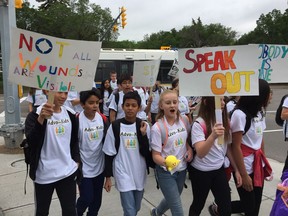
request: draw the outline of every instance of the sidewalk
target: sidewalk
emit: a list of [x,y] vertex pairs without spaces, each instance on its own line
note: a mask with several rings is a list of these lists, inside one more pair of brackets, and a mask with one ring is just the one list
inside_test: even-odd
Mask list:
[[[24,184],[26,173],[26,166],[23,155],[21,151],[16,154],[8,154],[0,153],[0,212],[0,216],[30,216],[34,215],[34,202],[33,185],[31,180],[28,176],[27,183],[27,194],[24,196]],[[280,181],[280,177],[283,166],[283,164],[271,159],[269,160],[274,172],[274,179],[270,182],[265,182],[264,190],[260,213],[261,216],[268,216],[274,201],[276,186]],[[156,184],[153,172],[149,175],[140,212],[137,214],[140,216],[146,216],[150,215],[150,209],[158,204],[162,197],[161,191],[156,189]],[[118,192],[114,187],[110,193],[103,192],[103,199],[101,208],[99,214],[101,216],[116,216],[123,215]],[[187,178],[186,183],[189,189],[183,189],[182,198],[185,214],[188,215],[189,207],[192,201],[191,183]],[[61,209],[56,195],[54,194],[50,209],[50,216],[57,216],[61,215]],[[210,193],[201,215],[205,216],[209,216],[207,208],[213,201],[213,197]],[[232,200],[238,199],[237,192],[233,181],[230,181],[230,185],[232,190]],[[0,136],[0,146],[4,144],[4,138]],[[172,215],[168,211],[167,216]]]

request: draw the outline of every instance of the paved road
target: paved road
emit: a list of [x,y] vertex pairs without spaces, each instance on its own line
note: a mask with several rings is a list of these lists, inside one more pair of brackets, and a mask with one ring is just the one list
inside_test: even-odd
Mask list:
[[[288,142],[284,142],[281,127],[277,126],[274,119],[275,117],[275,112],[283,95],[288,94],[288,84],[284,85],[271,85],[271,87],[273,91],[273,98],[271,103],[268,107],[267,112],[266,122],[267,124],[267,128],[264,135],[265,145],[265,150],[268,157],[283,163],[285,160],[288,148]],[[28,110],[28,104],[25,100],[20,104],[21,108],[21,117],[26,117]],[[4,100],[3,95],[0,95],[0,116],[5,114],[4,109]]]

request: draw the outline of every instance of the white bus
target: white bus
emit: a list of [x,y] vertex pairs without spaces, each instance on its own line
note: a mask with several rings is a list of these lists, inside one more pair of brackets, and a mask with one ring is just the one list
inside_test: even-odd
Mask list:
[[173,77],[169,76],[168,73],[172,66],[175,59],[178,59],[178,52],[173,50],[169,50],[135,49],[110,49],[102,48],[100,54],[99,60],[95,77],[95,81],[98,85],[103,80],[109,78],[110,71],[116,71],[118,79],[123,73],[133,74],[134,61],[143,61],[159,59],[161,56],[161,62],[158,75],[157,80],[161,81],[161,83],[166,84],[171,84]]

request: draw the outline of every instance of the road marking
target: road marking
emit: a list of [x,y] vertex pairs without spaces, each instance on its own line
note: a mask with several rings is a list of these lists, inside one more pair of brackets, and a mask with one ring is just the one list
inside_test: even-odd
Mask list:
[[275,132],[279,132],[284,130],[282,129],[277,129],[273,130],[264,130],[264,132],[268,133]]

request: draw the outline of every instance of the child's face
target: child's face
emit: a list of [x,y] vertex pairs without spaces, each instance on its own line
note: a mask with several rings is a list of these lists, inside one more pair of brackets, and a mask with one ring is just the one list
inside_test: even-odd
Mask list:
[[109,80],[106,80],[104,84],[105,89],[108,89],[110,87],[110,83]]
[[132,82],[129,80],[124,80],[121,84],[121,89],[122,89],[124,93],[126,93],[132,90]]
[[160,104],[160,110],[161,108],[164,112],[164,115],[167,117],[175,117],[177,113],[178,109],[178,98],[177,94],[173,92],[174,93],[170,92],[172,93],[168,93],[164,95],[163,94],[163,99]]
[[82,104],[82,106],[84,110],[85,115],[91,117],[91,116],[94,117],[96,112],[99,110],[99,103],[100,99],[94,95],[92,95],[86,100],[85,104]]
[[65,102],[68,96],[68,92],[56,92],[54,95],[54,102],[55,106],[62,106]]
[[123,103],[122,108],[125,114],[125,117],[130,119],[131,118],[135,118],[137,114],[140,110],[140,107],[138,105],[136,100],[134,99],[126,99],[124,105]]
[[110,78],[113,82],[116,81],[117,75],[118,74],[112,74],[111,73]]

